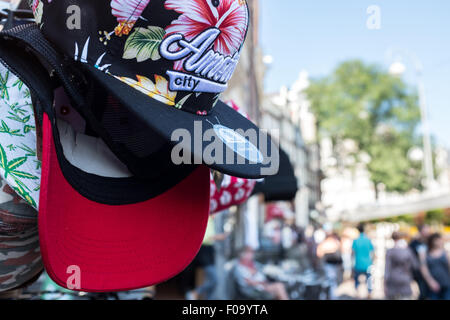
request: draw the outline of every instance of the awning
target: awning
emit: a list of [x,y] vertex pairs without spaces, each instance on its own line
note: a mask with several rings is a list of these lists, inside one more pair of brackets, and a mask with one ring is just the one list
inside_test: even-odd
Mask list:
[[258,182],[255,187],[253,194],[263,194],[266,202],[277,201],[290,201],[294,199],[298,190],[298,184],[294,169],[291,163],[287,154],[284,150],[280,149],[280,168],[277,175],[266,177],[263,182]]

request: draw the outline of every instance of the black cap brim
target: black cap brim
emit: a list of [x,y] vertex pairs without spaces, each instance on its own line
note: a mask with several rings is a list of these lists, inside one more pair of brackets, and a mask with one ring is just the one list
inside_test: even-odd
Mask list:
[[[178,141],[173,141],[173,134],[178,129],[184,129],[190,133],[191,141],[181,141],[184,150],[189,151],[197,161],[201,161],[211,168],[233,176],[252,179],[257,179],[278,173],[279,157],[279,148],[265,131],[261,130],[252,122],[220,100],[208,115],[198,115],[175,108],[152,98],[110,75],[84,63],[86,71],[129,110],[139,117],[159,134],[175,145]],[[244,136],[251,147],[250,157],[240,152],[232,149],[235,145],[225,144],[223,138],[216,133],[218,127],[235,132],[241,132],[238,138]],[[210,150],[220,145],[222,149],[222,157]]]

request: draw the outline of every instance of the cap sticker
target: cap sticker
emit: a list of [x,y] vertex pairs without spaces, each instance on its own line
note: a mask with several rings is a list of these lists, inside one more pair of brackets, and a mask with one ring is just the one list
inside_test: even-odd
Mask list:
[[259,164],[263,162],[264,158],[262,154],[255,145],[243,136],[231,129],[227,127],[220,125],[214,125],[213,128],[218,137],[221,139],[226,146],[242,157],[250,161],[250,162]]

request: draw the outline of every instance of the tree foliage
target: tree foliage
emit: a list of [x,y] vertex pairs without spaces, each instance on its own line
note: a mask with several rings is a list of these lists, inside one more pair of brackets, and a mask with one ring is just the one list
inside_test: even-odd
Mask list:
[[335,150],[341,148],[343,142],[349,139],[355,142],[358,150],[350,156],[356,157],[354,163],[360,163],[359,158],[363,153],[369,156],[367,168],[376,187],[383,185],[387,191],[406,192],[414,188],[421,189],[421,173],[420,164],[414,163],[409,159],[408,154],[412,147],[420,145],[420,140],[416,133],[416,129],[420,120],[420,112],[417,94],[400,78],[392,76],[377,65],[366,64],[357,60],[341,63],[330,76],[314,80],[307,92],[313,111],[318,119],[319,133],[320,137],[328,137],[332,139]]

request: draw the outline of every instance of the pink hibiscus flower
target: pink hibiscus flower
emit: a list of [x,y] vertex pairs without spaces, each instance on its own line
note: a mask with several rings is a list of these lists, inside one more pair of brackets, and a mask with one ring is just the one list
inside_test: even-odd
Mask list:
[[115,29],[115,34],[118,36],[124,35],[128,35],[134,26],[136,22],[141,16],[144,10],[150,2],[150,0],[112,0],[111,2],[112,14],[117,18],[119,25]]
[[[166,29],[166,36],[178,33],[182,34],[187,40],[191,40],[206,30],[212,27],[218,28],[221,32],[214,44],[214,50],[226,56],[232,56],[240,49],[245,37],[248,24],[248,12],[245,0],[219,0],[219,6],[214,6],[215,0],[167,0],[164,7],[169,10],[173,10],[181,14],[178,19],[174,21]],[[181,71],[183,61],[177,61],[174,68]]]

